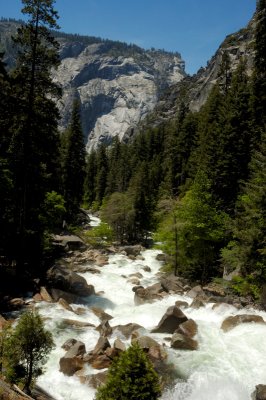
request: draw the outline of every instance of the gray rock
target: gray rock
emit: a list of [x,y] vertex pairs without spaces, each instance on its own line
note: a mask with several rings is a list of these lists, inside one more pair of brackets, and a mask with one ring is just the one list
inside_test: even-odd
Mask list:
[[261,384],[256,386],[256,390],[253,392],[252,396],[252,400],[266,400],[266,385],[263,385]]
[[[53,266],[47,273],[47,277],[49,281],[51,287],[80,296],[89,296],[96,293],[92,285],[88,285],[85,279],[76,273],[62,266]],[[64,298],[63,296],[60,297]]]
[[179,333],[174,333],[171,340],[171,347],[176,349],[189,350],[197,350],[198,346],[198,345],[197,341],[194,340],[187,336],[183,335]]
[[174,333],[179,326],[179,325],[188,320],[188,319],[185,315],[178,307],[174,306],[168,308],[166,312],[158,324],[156,328],[152,330],[152,332],[157,333]]
[[60,372],[63,372],[65,375],[72,376],[77,370],[82,369],[83,365],[83,356],[86,352],[85,345],[84,343],[78,341],[68,350],[64,357],[61,358],[59,364],[60,362]]
[[232,329],[240,324],[247,323],[256,323],[265,324],[265,322],[261,316],[255,315],[242,314],[242,315],[231,316],[225,319],[222,324],[221,327],[221,329],[225,332],[226,332]]

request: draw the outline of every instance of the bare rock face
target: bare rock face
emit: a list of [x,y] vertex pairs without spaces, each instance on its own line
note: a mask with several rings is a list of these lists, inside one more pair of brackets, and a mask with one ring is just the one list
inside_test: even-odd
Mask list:
[[226,332],[232,329],[240,324],[247,323],[256,323],[265,324],[265,322],[261,316],[255,315],[251,315],[243,314],[241,315],[231,316],[225,319],[222,324],[221,327],[221,329],[225,332]]
[[152,330],[152,332],[157,333],[174,333],[179,326],[179,325],[188,320],[188,319],[185,315],[178,307],[174,306],[168,308],[166,312],[158,324],[156,328]]
[[157,51],[145,51],[136,47],[130,55],[128,49],[117,51],[113,43],[95,43],[87,45],[83,42],[69,41],[59,38],[60,44],[61,64],[54,74],[54,79],[63,89],[63,102],[59,103],[62,118],[61,126],[66,127],[70,116],[73,99],[79,97],[81,104],[81,114],[84,133],[88,140],[87,146],[88,150],[97,147],[101,142],[110,143],[113,137],[117,137],[121,140],[131,133],[131,129],[153,109],[158,100],[161,90],[183,79],[184,75],[184,64],[179,54],[173,54]]

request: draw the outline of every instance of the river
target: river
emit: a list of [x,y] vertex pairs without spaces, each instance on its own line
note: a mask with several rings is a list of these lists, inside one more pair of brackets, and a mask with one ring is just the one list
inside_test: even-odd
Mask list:
[[[171,349],[168,344],[168,359],[176,368],[184,379],[177,382],[171,390],[166,390],[162,396],[162,400],[250,400],[256,384],[266,384],[266,325],[254,324],[243,324],[226,333],[220,329],[222,321],[230,315],[245,314],[252,314],[261,315],[266,322],[266,312],[244,309],[240,310],[228,305],[212,309],[212,303],[198,309],[189,308],[182,309],[186,316],[195,320],[198,325],[197,339],[199,343],[199,349],[195,351],[180,351]],[[140,324],[147,330],[147,334],[162,344],[166,335],[148,332],[156,326],[168,307],[174,305],[175,301],[180,300],[186,301],[190,304],[193,300],[187,296],[171,295],[151,304],[134,305],[134,294],[132,290],[133,284],[126,281],[129,275],[140,271],[142,275],[141,284],[145,287],[157,282],[161,263],[155,259],[159,250],[146,250],[142,252],[143,260],[131,260],[123,254],[110,255],[108,264],[100,268],[101,274],[82,273],[88,283],[94,285],[96,292],[102,292],[101,295],[91,296],[88,300],[85,314],[78,316],[64,309],[59,304],[40,302],[37,307],[41,315],[45,317],[46,326],[53,334],[56,347],[52,352],[46,366],[46,371],[38,380],[38,384],[44,389],[49,392],[58,400],[94,400],[95,390],[85,385],[81,384],[78,377],[69,377],[59,372],[59,360],[66,352],[60,347],[68,338],[75,338],[85,343],[87,351],[93,350],[100,334],[92,327],[80,329],[66,328],[61,321],[67,318],[91,323],[98,327],[100,321],[90,309],[91,306],[98,306],[114,317],[110,322],[111,326],[133,322]],[[111,346],[118,335],[116,331],[109,339]],[[100,372],[87,366],[87,374]],[[143,267],[149,265],[151,272],[144,271]],[[73,309],[84,306],[72,304]],[[121,338],[124,342],[129,343],[122,335]],[[97,219],[92,223],[97,224]]]

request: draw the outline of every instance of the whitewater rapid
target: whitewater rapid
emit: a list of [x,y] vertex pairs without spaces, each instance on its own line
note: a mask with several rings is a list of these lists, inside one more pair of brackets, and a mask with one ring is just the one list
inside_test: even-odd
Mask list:
[[[158,273],[161,267],[160,262],[156,260],[157,250],[146,250],[142,252],[143,260],[131,260],[123,254],[117,254],[109,256],[109,263],[103,267],[99,267],[101,274],[82,273],[89,284],[93,284],[98,295],[89,297],[87,306],[72,304],[73,309],[81,307],[86,309],[84,315],[76,315],[64,309],[60,305],[42,302],[38,304],[39,311],[45,318],[46,327],[52,332],[56,346],[50,356],[46,366],[46,371],[38,380],[38,384],[58,400],[94,400],[95,390],[86,385],[81,384],[78,377],[68,377],[59,371],[59,360],[66,352],[60,347],[68,338],[74,338],[85,343],[87,352],[93,349],[99,337],[99,333],[93,327],[79,328],[67,328],[62,322],[64,318],[93,323],[97,327],[100,323],[98,317],[90,310],[90,306],[99,306],[114,318],[109,321],[111,326],[133,322],[139,324],[145,328],[144,333],[152,337],[161,343],[165,343],[168,349],[168,360],[174,365],[182,379],[178,380],[173,388],[164,392],[161,400],[250,400],[256,384],[266,384],[266,325],[254,324],[243,324],[226,333],[220,329],[221,324],[227,316],[241,314],[252,314],[261,315],[266,322],[266,312],[245,309],[239,310],[229,305],[220,306],[214,309],[211,303],[197,310],[190,307],[182,309],[186,316],[195,320],[198,325],[198,333],[196,338],[199,343],[199,349],[195,351],[179,351],[171,349],[168,342],[164,342],[165,334],[151,334],[149,331],[156,326],[168,307],[174,305],[176,300],[183,300],[191,304],[192,299],[186,296],[171,295],[153,303],[135,306],[134,301],[133,284],[127,281],[130,275],[139,272],[144,276],[140,280],[140,284],[146,287],[158,281]],[[125,339],[122,334],[116,331],[109,339],[111,345],[118,336],[129,345],[130,341]],[[100,372],[86,365],[86,374],[94,374]],[[143,266],[150,266],[151,272],[144,271]]]

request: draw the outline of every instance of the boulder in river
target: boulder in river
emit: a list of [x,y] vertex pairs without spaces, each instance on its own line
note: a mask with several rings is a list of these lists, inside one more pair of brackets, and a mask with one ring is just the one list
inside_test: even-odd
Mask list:
[[266,400],[266,385],[263,385],[261,384],[256,386],[256,390],[253,392],[252,396],[252,400]]
[[92,306],[94,307],[90,307],[91,311],[102,321],[107,321],[112,319],[113,317],[109,314],[105,312],[99,307]]
[[148,356],[152,362],[158,361],[160,360],[164,360],[167,358],[167,354],[163,346],[162,346],[157,342],[155,340],[148,336],[141,336],[132,340],[132,343],[138,343],[141,348],[145,350]]
[[93,355],[97,355],[104,354],[104,353],[106,349],[111,347],[111,346],[107,338],[103,336],[100,336],[96,345],[92,352]]
[[86,245],[80,237],[73,235],[54,235],[53,238],[53,243],[59,246],[60,246],[66,250],[84,250],[88,247]]
[[111,335],[112,333],[112,328],[109,323],[108,320],[104,320],[96,329],[100,334],[102,336],[106,337]]
[[60,360],[60,372],[63,372],[65,375],[72,376],[77,370],[82,369],[84,363],[83,360],[83,356],[86,352],[85,344],[79,341],[77,341],[67,352]]
[[114,327],[113,326],[113,330],[117,330],[122,333],[125,338],[128,339],[134,331],[137,331],[144,328],[138,324],[134,323],[129,323],[125,325],[118,325]]
[[174,333],[171,340],[171,347],[175,349],[190,350],[197,350],[198,346],[198,342],[189,337],[179,333]]
[[200,285],[198,285],[194,287],[188,291],[186,295],[191,298],[193,299],[199,296],[204,299],[205,293]]
[[240,314],[242,315],[231,316],[226,318],[223,322],[221,326],[221,329],[225,332],[229,331],[235,327],[241,324],[246,323],[256,323],[265,324],[265,322],[261,316],[256,315]]
[[184,290],[178,277],[174,276],[175,275],[172,275],[168,276],[163,276],[160,280],[161,285],[164,291],[169,292],[176,293],[180,293],[180,294],[184,292]]
[[84,296],[89,296],[95,294],[95,291],[93,285],[88,285],[86,279],[74,272],[63,266],[56,265],[50,269],[47,273],[47,277],[51,287],[83,297]]
[[172,306],[168,308],[166,312],[161,319],[156,328],[153,329],[152,332],[157,333],[174,333],[179,326],[179,325],[188,320],[188,319],[185,315],[179,308],[175,306]]
[[134,301],[135,305],[141,305],[147,303],[151,303],[156,300],[158,300],[162,298],[162,294],[164,291],[160,283],[155,284],[145,288],[141,286],[136,286],[131,289],[135,292]]
[[179,325],[178,330],[177,328],[176,333],[180,333],[188,337],[193,338],[197,333],[198,328],[196,322],[192,319],[188,319],[188,320]]
[[76,375],[78,376],[81,383],[83,384],[87,384],[87,385],[96,389],[100,386],[104,384],[106,384],[105,383],[107,379],[107,371],[100,372],[96,374],[88,375],[79,375],[79,371],[74,375]]

